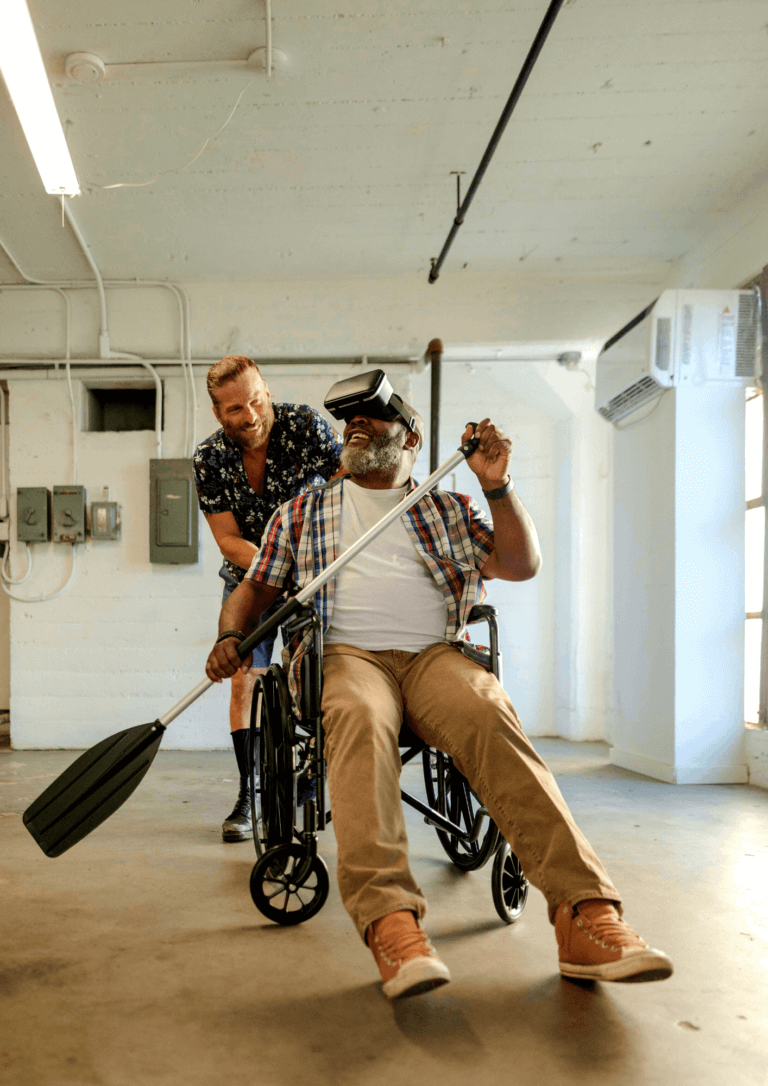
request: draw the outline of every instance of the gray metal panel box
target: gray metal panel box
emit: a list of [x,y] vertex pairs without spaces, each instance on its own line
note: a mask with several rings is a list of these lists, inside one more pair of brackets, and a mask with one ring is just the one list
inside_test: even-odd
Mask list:
[[97,541],[112,541],[120,539],[121,527],[118,502],[109,501],[93,501],[91,505],[91,539]]
[[50,538],[51,500],[50,491],[45,487],[19,487],[17,491],[17,540],[21,542],[47,542]]
[[53,490],[52,515],[53,542],[80,543],[85,542],[86,515],[86,492],[84,486],[74,485],[55,485]]
[[150,561],[157,563],[180,564],[192,564],[198,562],[198,510],[192,461],[188,459],[152,459],[150,465]]

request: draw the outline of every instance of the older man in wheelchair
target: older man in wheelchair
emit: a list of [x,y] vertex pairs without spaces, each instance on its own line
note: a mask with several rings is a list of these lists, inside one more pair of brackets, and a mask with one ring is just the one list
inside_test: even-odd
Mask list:
[[[421,926],[427,903],[410,869],[400,786],[401,760],[398,741],[404,720],[419,740],[450,757],[517,856],[528,880],[545,895],[558,946],[560,972],[569,977],[617,981],[641,981],[667,978],[673,970],[668,956],[651,948],[623,921],[620,895],[572,817],[550,771],[525,736],[510,700],[494,673],[463,652],[468,615],[484,594],[483,579],[523,581],[537,575],[541,562],[537,533],[508,476],[512,442],[488,418],[462,435],[479,439],[467,462],[490,504],[492,523],[470,497],[433,488],[390,525],[322,587],[316,598],[322,644],[322,721],[333,824],[338,844],[338,883],[343,903],[380,969],[385,994],[392,1000],[445,984],[451,977]],[[421,418],[394,395],[388,411],[356,402],[346,409],[342,463],[348,475],[286,503],[274,513],[246,578],[222,607],[219,638],[205,668],[210,679],[221,682],[249,663],[238,655],[237,646],[256,626],[260,615],[281,595],[304,586],[395,506],[414,485],[410,474],[425,432]],[[307,639],[296,639],[290,671],[297,678]]]

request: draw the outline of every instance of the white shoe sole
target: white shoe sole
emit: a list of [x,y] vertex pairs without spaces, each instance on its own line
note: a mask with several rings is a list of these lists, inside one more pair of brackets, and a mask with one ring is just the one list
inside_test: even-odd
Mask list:
[[415,958],[403,964],[394,978],[383,984],[384,994],[391,1000],[420,994],[448,983],[451,979],[449,971],[442,961],[431,956]]
[[563,962],[559,963],[561,975],[571,978],[633,983],[637,983],[667,979],[673,972],[672,961],[662,952],[649,947],[631,952],[626,956],[611,962],[589,965],[580,965]]

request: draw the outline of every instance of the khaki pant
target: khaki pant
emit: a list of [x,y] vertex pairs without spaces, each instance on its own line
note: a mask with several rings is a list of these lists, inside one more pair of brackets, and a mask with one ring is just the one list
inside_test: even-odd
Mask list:
[[494,676],[446,643],[437,643],[418,653],[393,650],[371,652],[347,645],[325,646],[322,702],[331,810],[338,847],[338,881],[343,902],[362,937],[374,919],[405,908],[423,917],[427,903],[408,866],[408,845],[399,786],[401,764],[397,737],[404,717],[414,733],[431,746],[449,754],[473,788],[518,857],[527,878],[546,896],[551,923],[559,903],[601,898],[620,902],[619,894],[572,817],[554,779],[525,736],[509,698]]

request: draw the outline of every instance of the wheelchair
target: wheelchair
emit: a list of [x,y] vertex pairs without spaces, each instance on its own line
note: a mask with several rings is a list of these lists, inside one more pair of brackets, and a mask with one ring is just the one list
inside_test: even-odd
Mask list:
[[[300,713],[293,708],[284,667],[275,663],[255,681],[251,710],[251,735],[261,734],[259,764],[251,757],[250,781],[253,804],[253,837],[257,860],[250,876],[250,892],[256,908],[267,918],[283,926],[300,924],[318,913],[327,899],[330,884],[326,864],[317,852],[317,836],[333,818],[326,805],[326,780],[321,707],[322,671],[319,618],[313,605],[307,604],[284,627],[285,640],[312,631],[311,643],[301,662]],[[401,799],[435,828],[439,842],[455,867],[466,872],[479,869],[493,857],[491,884],[493,903],[500,919],[509,925],[522,916],[529,887],[519,862],[481,802],[449,756],[425,745],[404,722],[399,739],[403,766],[421,755],[427,804],[401,789]],[[487,622],[490,646],[486,651],[461,643],[462,652],[500,677],[497,610],[489,605],[474,606],[468,623]]]

